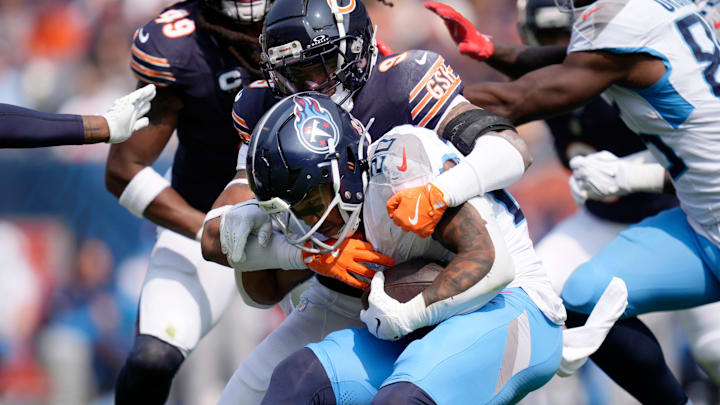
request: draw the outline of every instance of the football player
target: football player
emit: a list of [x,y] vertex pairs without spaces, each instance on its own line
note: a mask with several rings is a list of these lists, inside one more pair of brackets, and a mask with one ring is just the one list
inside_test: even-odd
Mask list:
[[[266,18],[261,41],[263,48],[263,70],[269,82],[248,86],[239,94],[233,109],[233,119],[239,134],[248,140],[261,117],[277,101],[276,97],[312,89],[325,92],[367,126],[373,140],[397,125],[412,124],[433,129],[457,145],[468,158],[446,176],[440,176],[432,186],[407,190],[413,203],[398,210],[395,218],[417,218],[419,225],[432,229],[447,208],[461,204],[470,197],[507,186],[519,178],[532,160],[527,148],[510,123],[470,104],[462,95],[463,85],[460,78],[439,54],[422,50],[413,50],[385,57],[377,56],[374,28],[361,1],[349,0],[335,1],[319,0],[282,0],[274,3]],[[368,285],[344,273],[332,274],[332,265],[323,271],[331,276],[318,275],[306,295],[307,301],[320,305],[301,304],[304,310],[293,314],[255,349],[234,374],[221,399],[221,403],[258,403],[266,389],[273,367],[292,352],[310,342],[319,340],[332,330],[361,325],[354,313],[337,309],[333,302],[360,296],[361,290],[347,286],[363,287]],[[205,257],[241,270],[249,259],[245,248],[248,235],[257,234],[258,243],[271,248],[264,251],[263,257],[275,256],[284,260],[285,269],[301,267],[322,271],[323,260],[312,260],[308,263],[288,263],[285,251],[276,251],[271,238],[269,218],[253,204],[229,205],[229,202],[242,202],[252,198],[245,172],[245,158],[239,157],[236,176],[207,216],[202,243]],[[243,290],[251,281],[265,276],[270,279],[264,285],[285,284],[281,279],[294,276],[297,272],[266,272],[239,273],[238,287],[251,305],[262,306],[273,302],[271,293],[264,302],[253,302]],[[352,241],[353,246],[343,248],[335,264],[349,263],[356,271],[355,258],[367,253],[366,246]],[[415,211],[415,201],[424,200],[423,210]]]
[[[375,249],[401,263],[421,256],[448,264],[428,288],[404,304],[384,294],[384,278],[381,270],[373,276],[368,308],[359,314],[366,327],[340,330],[292,354],[276,368],[263,404],[352,403],[361,404],[434,403],[513,403],[551,379],[561,359],[564,310],[532,248],[522,210],[505,190],[492,191],[446,211],[432,239],[401,230],[387,215],[393,193],[431,181],[458,168],[465,156],[429,129],[406,125],[392,129],[368,147],[369,137],[354,119],[326,96],[303,93],[283,99],[261,122],[251,138],[247,163],[248,179],[261,210],[270,214],[288,242],[308,255],[336,248],[357,229],[362,232]],[[400,339],[419,328],[438,325],[424,337],[412,341]],[[358,299],[354,310],[360,312]]]
[[48,146],[90,144],[99,142],[116,143],[124,142],[136,131],[146,127],[150,121],[144,116],[150,110],[150,103],[155,95],[155,86],[148,85],[116,100],[115,100],[106,113],[100,116],[94,115],[52,114],[6,104],[0,104],[0,148],[24,148]]
[[[593,359],[614,379],[643,403],[682,404],[688,399],[667,368],[654,336],[635,316],[646,312],[686,308],[719,300],[720,292],[717,277],[720,266],[715,260],[720,242],[717,229],[720,205],[712,161],[720,147],[715,128],[719,125],[720,93],[715,81],[715,68],[720,61],[720,53],[713,30],[702,17],[693,3],[686,0],[558,0],[562,9],[573,12],[573,25],[567,56],[561,56],[562,48],[533,48],[531,54],[516,55],[515,63],[527,57],[540,66],[553,63],[557,64],[530,72],[509,83],[483,83],[471,86],[465,93],[470,100],[518,123],[570,110],[602,93],[619,112],[622,119],[646,144],[656,162],[660,162],[671,178],[681,205],[629,227],[589,261],[578,268],[565,284],[562,294],[569,312],[568,325],[580,323],[612,276],[621,278],[628,284],[629,304],[623,320],[617,323]],[[643,158],[637,163],[618,158],[607,151],[585,157],[577,157],[569,162],[575,172],[571,184],[577,196],[595,198],[622,195],[634,191],[658,191],[664,189],[664,173]],[[483,45],[486,54],[491,47]]]
[[[136,339],[116,384],[116,404],[165,404],[173,377],[184,360],[217,322],[235,295],[233,272],[222,266],[203,260],[198,242],[205,214],[233,175],[241,140],[233,128],[229,116],[235,94],[242,88],[260,78],[258,37],[270,0],[194,0],[175,3],[136,31],[131,48],[131,67],[140,84],[151,83],[158,87],[157,96],[149,113],[150,124],[129,142],[111,147],[106,172],[106,186],[129,211],[158,225],[158,238],[150,259],[140,298]],[[171,173],[166,176],[156,173],[151,166],[175,130],[178,142]]]

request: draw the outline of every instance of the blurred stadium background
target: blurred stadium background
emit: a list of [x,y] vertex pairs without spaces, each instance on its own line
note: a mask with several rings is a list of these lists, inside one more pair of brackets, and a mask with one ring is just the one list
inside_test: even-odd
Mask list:
[[[108,144],[24,150],[0,150],[0,404],[113,404],[113,383],[132,343],[139,290],[155,234],[154,225],[131,216],[104,188],[104,168]],[[136,83],[129,68],[130,42],[134,30],[173,2],[163,0],[0,0],[0,101],[50,112],[94,114],[104,111],[115,98],[133,89]],[[243,325],[236,321],[244,310],[239,300],[185,364],[175,382],[170,404],[214,405],[231,372],[257,341],[283,319],[278,310],[262,325]],[[505,80],[485,66],[459,55],[440,20],[424,9],[419,0],[396,0],[393,9],[372,0],[366,0],[372,19],[379,27],[378,36],[397,51],[423,47],[443,54],[465,81]],[[567,185],[567,175],[555,159],[545,124],[531,123],[520,128],[535,152],[535,163],[524,179],[511,189],[526,213],[534,241],[542,237],[553,225],[576,210]],[[650,315],[650,324],[662,339],[665,353],[697,404],[718,403],[717,396],[689,358],[683,336],[675,331],[672,315]],[[510,0],[477,0],[448,2],[496,39],[518,42],[515,3]],[[631,398],[615,389],[602,377],[589,370],[590,380],[596,381],[589,392],[581,388],[576,378],[550,383],[550,404],[632,404]],[[174,149],[172,140],[156,165],[161,174],[169,167]]]

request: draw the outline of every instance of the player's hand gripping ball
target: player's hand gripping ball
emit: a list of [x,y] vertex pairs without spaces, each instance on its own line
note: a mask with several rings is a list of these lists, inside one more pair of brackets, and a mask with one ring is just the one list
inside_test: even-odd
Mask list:
[[373,279],[371,290],[365,293],[361,299],[364,309],[361,313],[361,318],[366,324],[370,332],[377,337],[386,340],[397,340],[407,335],[410,339],[421,338],[433,328],[424,324],[422,320],[425,307],[422,291],[429,286],[443,269],[441,265],[426,259],[414,259],[378,273]]

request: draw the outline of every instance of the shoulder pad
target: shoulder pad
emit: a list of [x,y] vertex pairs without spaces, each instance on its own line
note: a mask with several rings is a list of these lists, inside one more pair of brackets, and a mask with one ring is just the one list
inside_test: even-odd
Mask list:
[[176,72],[183,67],[192,56],[192,52],[196,27],[195,16],[197,12],[197,5],[190,2],[182,2],[167,8],[152,20],[137,30],[134,35],[131,50],[131,68],[138,79],[144,82],[155,84],[162,87],[174,84],[176,80]]
[[431,51],[421,50],[412,50],[385,58],[377,64],[377,70],[374,74],[378,75],[381,83],[389,94],[389,98],[394,105],[395,111],[408,110],[410,117],[410,124],[430,128],[434,128],[454,97],[462,93],[464,87],[460,78],[446,62],[443,57]]
[[276,101],[273,96],[267,83],[263,80],[259,80],[250,84],[245,88],[239,91],[235,98],[232,113],[233,123],[235,128],[244,143],[249,143],[253,129],[263,115]]

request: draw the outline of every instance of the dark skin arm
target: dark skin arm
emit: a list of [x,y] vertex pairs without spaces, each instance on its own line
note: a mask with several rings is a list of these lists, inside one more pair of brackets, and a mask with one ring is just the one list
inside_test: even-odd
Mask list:
[[493,41],[494,49],[493,55],[488,59],[485,62],[496,70],[504,74],[513,79],[517,78],[534,70],[554,64],[561,64],[566,56],[566,47],[557,45],[540,46],[534,47],[504,42],[499,42]]
[[549,66],[529,73],[512,82],[504,83],[477,83],[465,88],[465,97],[472,103],[519,124],[534,120],[547,118],[574,109],[595,97],[613,84],[638,89],[649,87],[660,79],[665,72],[665,67],[661,60],[646,54],[616,54],[600,51],[574,52],[568,55],[562,64]]
[[106,120],[104,117],[96,115],[83,115],[82,118],[84,133],[84,144],[90,144],[104,142],[108,141],[109,137],[109,128]]
[[[152,165],[166,145],[176,126],[183,104],[179,96],[171,88],[158,88],[156,96],[150,111],[147,115],[150,120],[149,126],[137,132],[127,142],[112,145],[109,154],[106,169],[106,188],[115,196],[119,197],[127,185],[136,174],[145,167]],[[205,214],[189,205],[173,188],[167,187],[161,192],[145,210],[144,215],[154,223],[194,239],[203,222]]]
[[[489,132],[481,136],[498,136],[510,142],[518,151],[521,155],[526,169],[532,164],[532,155],[525,141],[519,136],[517,132],[510,130],[506,130],[498,132]],[[479,109],[474,103],[462,102],[453,107],[439,125],[437,129],[437,134],[442,134],[450,121],[462,113],[474,109]]]
[[[205,224],[201,241],[202,254],[205,259],[210,261],[229,266],[226,255],[222,253],[220,241],[220,217],[210,220]],[[227,205],[232,205],[252,199],[255,197],[247,184],[234,184],[224,190],[213,204],[213,209]],[[234,179],[247,178],[246,170],[241,170],[236,173]]]
[[314,273],[309,270],[293,270],[289,271],[278,269],[246,272],[236,272],[236,283],[242,283],[244,289],[249,296],[256,302],[263,305],[274,305],[281,301],[283,297],[295,287],[311,277]]
[[426,305],[430,305],[434,303],[459,294],[473,286],[485,277],[492,267],[495,260],[495,251],[493,243],[486,228],[487,224],[474,207],[466,203],[460,206],[447,210],[435,231],[435,237],[448,249],[456,253],[455,257],[426,289],[422,292]]

